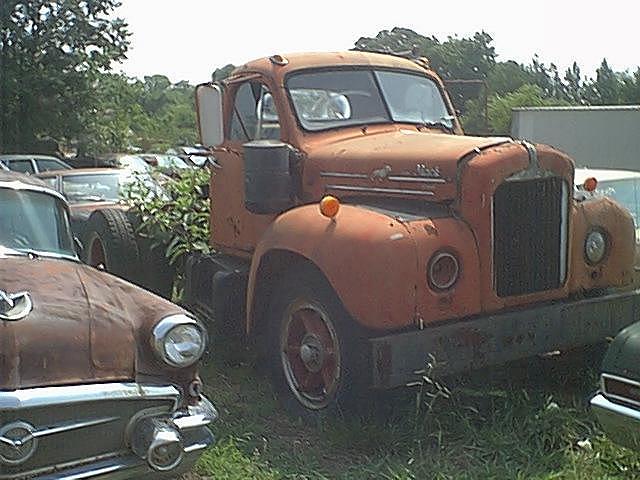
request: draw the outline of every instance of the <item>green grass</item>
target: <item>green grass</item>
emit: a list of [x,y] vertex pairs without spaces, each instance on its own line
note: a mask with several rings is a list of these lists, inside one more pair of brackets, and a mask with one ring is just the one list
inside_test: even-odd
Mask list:
[[281,410],[269,383],[248,350],[239,344],[218,342],[202,370],[207,392],[220,411],[220,418],[215,425],[218,442],[203,455],[195,470],[194,478],[239,479],[440,479],[640,479],[640,454],[615,445],[604,436],[586,407],[588,396],[595,390],[597,377],[595,363],[568,359],[535,359],[498,369],[491,369],[444,381],[451,393],[448,398],[440,396],[431,401],[428,388],[420,396],[416,388],[374,394],[360,416],[333,419],[320,425],[310,426],[289,417]]

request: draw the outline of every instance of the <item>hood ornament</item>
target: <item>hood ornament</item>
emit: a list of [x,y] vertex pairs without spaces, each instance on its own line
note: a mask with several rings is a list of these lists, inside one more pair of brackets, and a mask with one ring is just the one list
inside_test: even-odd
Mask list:
[[15,321],[23,319],[32,311],[33,305],[29,293],[25,291],[16,293],[9,293],[0,289],[0,319],[2,320]]

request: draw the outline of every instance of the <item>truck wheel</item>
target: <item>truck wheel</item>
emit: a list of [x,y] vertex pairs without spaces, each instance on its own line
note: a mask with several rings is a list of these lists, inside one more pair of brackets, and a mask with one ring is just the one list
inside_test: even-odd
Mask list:
[[134,282],[138,273],[140,264],[139,253],[133,228],[127,217],[126,213],[117,209],[101,209],[92,213],[87,224],[86,244],[84,248],[84,259],[86,263],[92,266],[103,269],[113,274]]
[[285,277],[272,298],[270,307],[268,352],[275,387],[286,408],[293,414],[308,419],[314,419],[350,410],[356,405],[360,393],[364,391],[369,379],[365,374],[368,363],[365,349],[366,341],[363,333],[347,312],[327,281],[312,268],[302,268]]

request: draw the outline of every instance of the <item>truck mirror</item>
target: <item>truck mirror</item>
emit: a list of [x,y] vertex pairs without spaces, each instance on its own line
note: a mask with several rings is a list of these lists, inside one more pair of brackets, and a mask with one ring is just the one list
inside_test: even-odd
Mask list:
[[222,91],[218,85],[208,83],[196,86],[196,105],[198,121],[198,127],[200,138],[200,142],[206,147],[215,147],[222,143],[224,138],[222,104]]

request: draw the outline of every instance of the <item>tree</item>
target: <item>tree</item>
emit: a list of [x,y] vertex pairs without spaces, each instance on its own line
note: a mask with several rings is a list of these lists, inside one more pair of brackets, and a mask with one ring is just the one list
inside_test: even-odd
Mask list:
[[579,67],[575,61],[570,68],[567,69],[564,76],[565,92],[568,101],[575,104],[582,103],[582,91],[583,87],[581,77],[581,72]]
[[0,150],[29,150],[40,138],[51,138],[58,141],[68,141],[83,136],[99,101],[95,93],[95,86],[101,74],[109,70],[113,62],[123,60],[129,44],[127,26],[123,20],[109,17],[119,4],[118,0],[1,0],[0,5],[0,113]]
[[493,134],[509,135],[511,129],[512,109],[519,107],[530,107],[554,105],[565,105],[568,103],[562,100],[545,98],[544,93],[538,85],[527,84],[522,86],[515,91],[502,96],[495,95],[489,101],[488,109],[489,123]]
[[621,99],[622,82],[619,77],[611,68],[608,64],[607,60],[603,59],[602,63],[596,71],[596,78],[591,80],[585,87],[584,98],[589,104],[596,105],[610,105],[620,103]]

